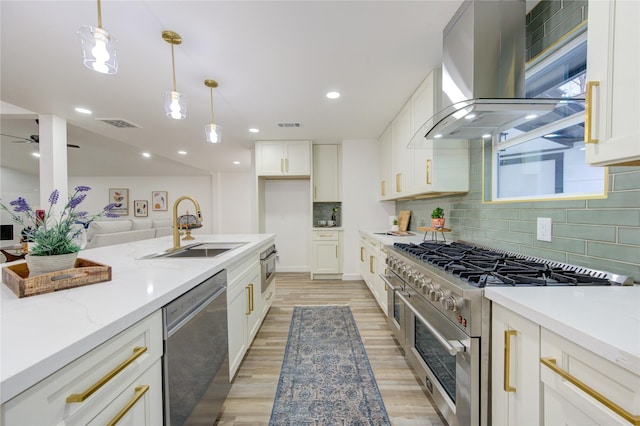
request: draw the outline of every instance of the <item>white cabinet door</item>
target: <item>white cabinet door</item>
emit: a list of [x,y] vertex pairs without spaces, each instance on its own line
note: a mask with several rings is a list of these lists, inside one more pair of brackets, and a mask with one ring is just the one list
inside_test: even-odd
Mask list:
[[391,198],[392,194],[392,182],[393,182],[391,170],[392,137],[392,127],[390,124],[379,139],[380,160],[380,164],[379,168],[380,172],[380,179],[379,200],[385,200]]
[[540,425],[540,396],[539,359],[540,350],[539,343],[540,330],[538,325],[499,305],[492,303],[492,324],[491,351],[492,375],[491,379],[492,423],[496,425]]
[[339,273],[339,249],[337,241],[313,241],[313,267],[314,273],[321,274],[328,274]]
[[308,141],[290,141],[285,143],[286,152],[285,165],[286,175],[297,176],[311,176],[311,159],[312,155],[311,148],[311,143]]
[[612,0],[608,1],[590,0],[589,7],[587,70],[587,113],[585,121],[586,162],[591,165],[601,166],[608,165],[640,165],[640,126],[638,122],[640,115],[640,29],[640,2],[631,0]]
[[413,183],[413,168],[411,152],[407,147],[410,141],[411,125],[411,103],[407,102],[392,123],[392,149],[391,158],[393,181],[392,188],[392,194],[396,199],[410,194]]
[[315,202],[336,202],[341,201],[340,180],[340,164],[339,157],[340,145],[313,145],[313,181],[314,189],[313,196]]
[[239,287],[233,291],[229,291],[228,296],[228,310],[227,314],[228,320],[229,363],[230,377],[233,378],[248,348],[248,326],[245,317],[248,310],[249,303],[246,291],[244,287]]
[[282,142],[261,141],[255,143],[256,159],[256,170],[258,176],[265,175],[282,175],[285,171],[284,166],[285,148]]
[[637,424],[640,420],[640,376],[544,328],[541,328],[540,343],[541,347],[540,374],[543,390],[542,397],[544,425],[622,425]]

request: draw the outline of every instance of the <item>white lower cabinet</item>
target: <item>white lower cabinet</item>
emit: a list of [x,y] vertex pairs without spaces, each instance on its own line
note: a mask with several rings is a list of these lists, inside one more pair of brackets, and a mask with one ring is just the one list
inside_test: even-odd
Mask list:
[[540,425],[540,403],[539,350],[540,327],[531,321],[501,306],[494,303],[492,307],[491,367],[491,407],[492,425]]
[[328,230],[326,231],[313,231],[312,240],[312,264],[311,279],[337,279],[341,277],[343,271],[342,248],[343,232],[339,230]]
[[4,404],[1,409],[0,423],[8,425],[49,425],[54,424],[75,425],[98,424],[160,425],[163,421],[161,356],[163,352],[163,331],[161,310],[153,314],[94,349]]
[[229,361],[230,377],[233,378],[238,368],[260,327],[263,315],[260,281],[260,269],[259,258],[256,253],[238,266],[228,271],[227,305],[229,353]]
[[629,371],[566,339],[542,327],[541,331],[540,370],[542,390],[543,421],[545,425],[619,425],[640,424],[640,376]]
[[380,307],[386,315],[388,314],[387,301],[387,289],[384,282],[379,276],[381,274],[386,274],[386,251],[384,250],[382,242],[361,232],[360,235],[360,274]]

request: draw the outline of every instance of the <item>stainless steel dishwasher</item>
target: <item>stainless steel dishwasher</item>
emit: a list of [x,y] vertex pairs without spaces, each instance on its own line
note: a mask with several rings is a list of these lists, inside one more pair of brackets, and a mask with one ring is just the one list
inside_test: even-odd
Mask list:
[[164,329],[163,383],[164,391],[164,424],[173,426],[202,424],[211,425],[215,423],[230,388],[229,376],[227,313],[227,282],[225,269],[168,304],[163,308]]

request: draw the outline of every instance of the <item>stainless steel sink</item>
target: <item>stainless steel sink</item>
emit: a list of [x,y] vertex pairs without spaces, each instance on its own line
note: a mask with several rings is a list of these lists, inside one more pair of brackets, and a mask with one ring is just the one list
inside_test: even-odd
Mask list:
[[156,253],[142,257],[141,259],[172,258],[190,258],[211,257],[215,257],[240,247],[246,244],[246,242],[211,242],[209,243],[197,243],[185,246],[175,250],[164,252]]

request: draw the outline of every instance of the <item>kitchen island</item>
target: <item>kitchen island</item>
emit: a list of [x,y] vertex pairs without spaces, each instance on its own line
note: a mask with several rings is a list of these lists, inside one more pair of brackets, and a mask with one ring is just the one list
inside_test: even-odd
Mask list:
[[0,351],[0,403],[4,403],[98,346],[152,314],[168,303],[219,271],[233,266],[273,243],[275,234],[237,234],[233,235],[196,235],[196,242],[245,242],[242,246],[214,258],[144,259],[140,258],[172,247],[172,237],[165,237],[81,251],[79,257],[112,266],[112,281],[19,299],[4,283],[0,292],[0,318],[1,322]]

